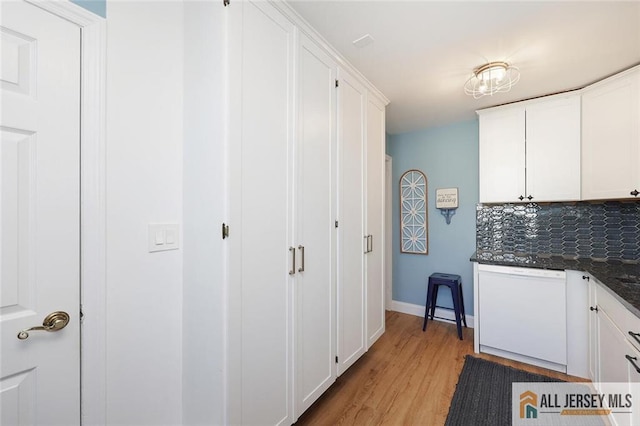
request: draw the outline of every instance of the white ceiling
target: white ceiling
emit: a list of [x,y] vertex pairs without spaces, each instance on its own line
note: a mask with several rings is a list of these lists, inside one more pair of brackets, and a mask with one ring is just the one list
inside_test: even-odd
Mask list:
[[[553,1],[509,2],[467,1],[356,1],[290,0],[289,4],[391,100],[387,110],[387,132],[391,134],[401,133],[473,119],[477,109],[577,88],[640,63],[640,1],[557,2]],[[507,61],[521,70],[521,81],[508,93],[502,93],[476,100],[464,94],[463,86],[475,67],[490,61]],[[369,33],[375,41],[359,49],[352,42]]]

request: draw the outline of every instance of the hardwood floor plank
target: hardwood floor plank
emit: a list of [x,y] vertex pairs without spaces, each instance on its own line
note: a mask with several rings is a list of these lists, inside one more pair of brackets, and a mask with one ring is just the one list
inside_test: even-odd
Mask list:
[[367,353],[339,378],[325,394],[299,418],[297,425],[424,425],[436,426],[444,424],[466,354],[470,354],[502,364],[568,381],[585,381],[561,373],[485,354],[473,354],[473,328],[463,329],[463,341],[458,340],[455,323],[429,321],[427,331],[422,333],[422,318],[414,316],[388,311],[386,317],[386,332]]

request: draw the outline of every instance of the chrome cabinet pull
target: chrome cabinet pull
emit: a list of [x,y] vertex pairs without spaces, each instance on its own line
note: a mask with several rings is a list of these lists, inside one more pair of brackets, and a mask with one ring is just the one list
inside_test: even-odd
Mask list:
[[640,334],[640,333],[635,333],[631,331],[629,331],[628,334],[636,340],[636,342],[640,343],[640,338],[639,340]]
[[294,275],[295,273],[296,258],[295,253],[295,248],[293,247],[289,247],[289,252],[292,253],[292,267],[289,272],[289,275]]
[[301,245],[299,245],[298,248],[301,252],[301,266],[298,270],[298,272],[304,272],[305,270],[305,247]]
[[62,311],[56,311],[46,316],[43,321],[42,326],[37,326],[26,329],[21,331],[17,334],[17,338],[21,340],[26,340],[29,336],[29,331],[39,331],[56,332],[64,328],[69,322],[70,317],[66,312]]

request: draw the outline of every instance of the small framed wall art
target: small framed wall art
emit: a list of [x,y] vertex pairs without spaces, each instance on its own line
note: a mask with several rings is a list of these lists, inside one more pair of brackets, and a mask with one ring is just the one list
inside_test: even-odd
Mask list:
[[427,200],[428,188],[426,175],[418,170],[408,170],[400,177],[400,221],[401,253],[424,254],[428,254],[428,223]]

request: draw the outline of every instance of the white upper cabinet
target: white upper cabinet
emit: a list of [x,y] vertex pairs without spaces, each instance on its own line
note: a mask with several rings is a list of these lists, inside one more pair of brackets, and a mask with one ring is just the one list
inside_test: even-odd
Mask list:
[[556,96],[514,105],[479,111],[480,135],[479,140],[480,202],[489,203],[534,201],[539,202],[580,200],[580,99],[578,94]]
[[495,110],[481,111],[479,117],[479,196],[480,202],[491,203],[518,201],[518,197],[525,197],[525,113],[524,108],[504,108]]
[[532,201],[571,201],[580,199],[580,98],[577,94],[569,97],[550,100],[528,105],[526,109],[526,198],[532,197]]
[[582,195],[585,200],[632,198],[637,197],[640,190],[640,66],[633,69],[604,80],[585,89],[582,98]]

